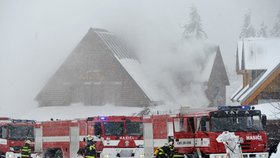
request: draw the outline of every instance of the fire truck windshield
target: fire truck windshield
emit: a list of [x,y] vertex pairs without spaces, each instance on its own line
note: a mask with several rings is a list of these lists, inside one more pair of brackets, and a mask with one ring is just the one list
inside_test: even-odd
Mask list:
[[[142,136],[143,134],[143,124],[140,122],[133,122],[129,121],[131,122],[126,122],[126,126],[125,125],[124,127],[124,122],[104,122],[105,135],[108,136],[121,136],[125,135],[136,136]],[[125,126],[126,127],[126,131],[125,128]]]
[[32,126],[8,126],[8,137],[11,139],[19,140],[23,140],[27,139],[34,140],[34,130]]
[[236,115],[224,116],[226,115],[219,117],[212,116],[211,119],[211,130],[215,132],[222,131],[229,131],[233,132],[240,131],[256,131],[263,130],[263,125],[262,127],[261,119],[260,115],[250,115],[244,116]]
[[127,135],[135,136],[139,136],[143,135],[143,124],[139,122],[130,122],[126,124],[127,131]]
[[104,122],[105,134],[107,136],[120,136],[124,135],[124,122]]

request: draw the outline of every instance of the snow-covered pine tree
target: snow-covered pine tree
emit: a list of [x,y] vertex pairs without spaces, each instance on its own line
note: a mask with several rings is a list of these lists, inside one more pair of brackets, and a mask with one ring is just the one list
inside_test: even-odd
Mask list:
[[250,37],[255,37],[255,30],[252,25],[251,22],[251,12],[247,12],[249,13],[245,14],[244,18],[244,22],[239,38],[242,38],[240,39]]
[[270,32],[272,37],[280,37],[280,10],[277,15],[277,19],[276,22],[273,27],[271,31],[272,32]]
[[267,33],[267,27],[264,23],[263,21],[262,24],[261,23],[260,28],[258,32],[257,33],[257,37],[267,37],[268,36]]
[[184,30],[183,34],[185,39],[205,39],[207,38],[207,34],[203,31],[202,26],[200,15],[198,13],[196,8],[194,7],[191,8],[190,17],[190,21],[189,23],[184,25]]

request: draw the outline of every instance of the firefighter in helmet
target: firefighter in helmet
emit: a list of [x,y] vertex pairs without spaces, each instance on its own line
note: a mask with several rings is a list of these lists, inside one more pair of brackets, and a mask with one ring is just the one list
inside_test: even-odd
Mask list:
[[169,157],[173,157],[175,153],[174,140],[170,140],[168,144],[169,149],[168,153]]
[[154,153],[155,157],[158,158],[173,158],[174,152],[175,154],[174,141],[172,140],[170,140],[169,143],[167,143],[163,146],[156,149]]
[[86,139],[86,147],[85,147],[83,155],[84,155],[84,158],[96,158],[96,146],[94,140],[93,142],[93,137],[89,135],[88,135]]
[[31,148],[30,146],[31,142],[30,140],[26,140],[24,145],[22,146],[21,151],[21,158],[31,158],[31,151],[32,153]]
[[169,155],[168,155],[170,148],[169,150],[169,145],[166,143],[164,146],[160,147],[159,147],[155,150],[154,154],[156,158],[169,158]]

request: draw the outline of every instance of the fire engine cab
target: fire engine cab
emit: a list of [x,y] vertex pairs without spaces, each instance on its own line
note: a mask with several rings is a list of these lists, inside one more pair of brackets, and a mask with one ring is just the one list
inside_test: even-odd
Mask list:
[[[34,129],[35,121],[33,120],[12,119],[6,117],[2,117],[1,119],[0,117],[0,157],[8,157],[6,158],[13,157],[20,157],[20,150],[23,145],[24,145],[26,140],[30,140],[32,142],[30,147],[34,149]],[[36,157],[36,155],[32,153],[32,157]]]
[[60,120],[46,121],[36,124],[35,133],[36,133],[35,140],[35,150],[42,152],[42,157],[47,158],[70,158],[77,157],[77,153],[79,149],[85,147],[85,137],[89,135],[93,136],[96,147],[97,153],[97,157],[104,158],[115,158],[119,157],[134,158],[144,158],[143,152],[144,154],[143,128],[142,117],[134,116],[98,116],[94,117],[90,117],[85,119],[65,120]]
[[[190,112],[191,111],[181,114],[173,115],[153,115],[144,117],[144,131],[145,153],[145,157],[152,157],[154,149],[167,143],[170,139],[174,140],[174,145],[178,153],[186,157],[197,158],[227,158],[226,151],[224,144],[216,141],[217,137],[225,131],[232,132],[240,138],[240,142],[243,158],[268,158],[267,145],[267,137],[264,129],[266,122],[266,116],[261,114],[260,110],[255,110],[250,106],[222,106],[217,109],[202,110]],[[153,131],[152,133],[148,131]]]

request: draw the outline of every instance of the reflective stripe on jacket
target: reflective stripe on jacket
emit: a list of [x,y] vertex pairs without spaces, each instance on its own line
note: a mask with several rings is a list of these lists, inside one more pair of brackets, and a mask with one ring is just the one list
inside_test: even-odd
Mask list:
[[31,156],[31,147],[28,145],[24,145],[21,149],[21,157],[26,158],[32,157]]
[[95,158],[96,152],[95,144],[91,145],[86,146],[84,155],[85,157],[86,158]]

